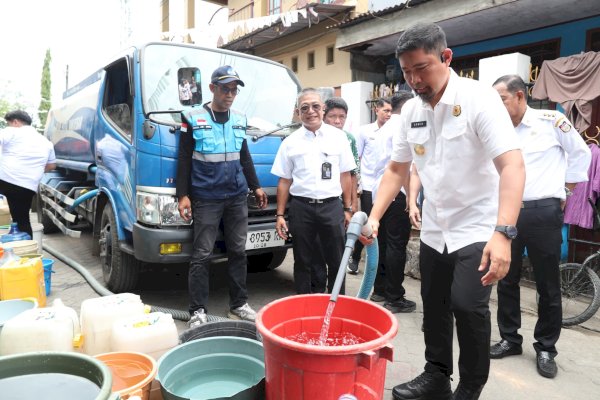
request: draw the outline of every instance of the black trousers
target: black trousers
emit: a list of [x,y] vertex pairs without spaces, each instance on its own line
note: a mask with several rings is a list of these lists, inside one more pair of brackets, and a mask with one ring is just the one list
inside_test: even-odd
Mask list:
[[207,306],[209,295],[210,257],[213,250],[222,218],[225,244],[227,253],[227,266],[230,302],[229,302],[230,310],[246,304],[248,298],[246,282],[247,274],[247,262],[245,248],[248,226],[248,217],[247,198],[245,194],[239,196],[222,200],[192,200],[192,206],[194,229],[194,247],[190,265],[188,282],[190,298],[189,310],[190,314],[202,307],[208,314]]
[[33,198],[36,193],[29,189],[1,180],[0,181],[0,194],[3,194],[7,199],[11,215],[12,221],[17,223],[19,230],[27,233],[33,238],[29,214]]
[[485,273],[478,271],[485,243],[474,243],[452,253],[441,253],[421,242],[420,251],[421,292],[424,309],[424,327],[426,372],[441,372],[450,377],[453,371],[452,345],[454,318],[456,322],[457,337],[460,349],[459,366],[460,380],[466,383],[476,385],[484,385],[488,379],[490,363],[489,352],[491,329],[489,305],[491,286],[483,286],[480,280]]
[[517,222],[518,236],[512,243],[512,260],[509,271],[506,277],[498,283],[498,310],[497,317],[501,337],[505,340],[522,345],[523,337],[517,332],[521,325],[520,294],[520,282],[522,266],[523,250],[527,248],[528,256],[533,268],[539,300],[538,309],[538,318],[534,331],[534,337],[536,341],[533,346],[537,352],[546,351],[554,355],[558,354],[555,345],[559,338],[561,330],[562,314],[559,267],[561,251],[563,219],[564,215],[560,205],[560,200],[556,199],[554,203],[539,207],[522,208]]
[[[327,268],[327,290],[331,293],[342,258],[345,244],[344,214],[341,200],[336,200],[329,202],[308,204],[292,197],[289,204],[289,229],[292,236],[294,261],[294,286],[297,294],[307,294],[313,292],[323,292],[323,287],[315,290],[314,285],[321,286],[322,278],[326,274],[323,269]],[[321,258],[314,255],[320,249],[315,245],[319,243],[325,265],[321,262],[317,266],[316,261]],[[340,294],[345,294],[345,285],[342,284]],[[312,275],[317,275],[317,281],[311,282]],[[314,271],[317,267],[321,271]]]
[[[360,196],[360,210],[364,212],[369,216],[371,212],[373,204],[372,199],[372,192],[370,191],[363,190]],[[357,240],[354,250],[352,254],[352,258],[357,262],[360,260],[362,251],[364,246]]]
[[378,270],[374,285],[374,293],[385,296],[387,302],[392,303],[399,300],[405,296],[405,290],[403,286],[406,257],[406,249],[409,239],[411,226],[408,214],[405,210],[406,208],[406,197],[403,193],[399,193],[395,200],[392,202],[381,219],[378,238],[379,252],[379,259]]

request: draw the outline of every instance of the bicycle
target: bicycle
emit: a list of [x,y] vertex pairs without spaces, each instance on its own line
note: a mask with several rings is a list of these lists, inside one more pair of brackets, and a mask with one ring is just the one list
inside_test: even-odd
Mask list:
[[[600,264],[600,259],[596,260],[600,255],[600,249],[586,258],[583,263],[564,263],[559,266],[561,284],[562,306],[562,326],[572,326],[580,324],[590,319],[597,311],[600,307],[600,279],[597,274],[594,267]],[[593,210],[596,219],[600,224],[600,216],[597,208],[591,198],[587,198]]]

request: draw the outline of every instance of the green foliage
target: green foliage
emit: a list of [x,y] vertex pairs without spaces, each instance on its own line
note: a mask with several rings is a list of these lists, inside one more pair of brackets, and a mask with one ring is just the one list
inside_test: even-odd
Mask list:
[[45,127],[48,114],[51,107],[51,77],[50,68],[51,58],[50,49],[47,48],[42,72],[41,87],[41,99],[38,111],[38,115],[40,122],[40,126],[42,129]]
[[3,98],[0,98],[0,129],[2,129],[6,127],[6,122],[4,119],[4,115],[9,112],[12,111],[19,109],[24,109],[23,105],[19,103],[13,103]]

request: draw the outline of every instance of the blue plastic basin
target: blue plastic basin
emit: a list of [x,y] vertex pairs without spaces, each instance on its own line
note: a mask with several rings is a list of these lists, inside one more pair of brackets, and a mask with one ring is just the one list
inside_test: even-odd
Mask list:
[[157,379],[161,383],[163,398],[167,400],[178,400],[187,399],[202,400],[232,398],[243,400],[256,400],[264,398],[264,352],[262,343],[252,339],[226,336],[217,336],[190,341],[178,346],[162,356],[159,361]]

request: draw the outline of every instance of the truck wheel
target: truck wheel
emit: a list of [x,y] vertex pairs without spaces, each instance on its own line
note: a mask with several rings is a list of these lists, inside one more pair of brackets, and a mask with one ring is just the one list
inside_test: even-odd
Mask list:
[[287,249],[267,253],[263,253],[255,255],[251,255],[247,257],[247,262],[248,272],[261,272],[274,270],[282,264],[285,258],[287,253]]
[[117,233],[116,222],[112,206],[109,202],[103,210],[101,220],[101,226],[99,243],[100,247],[100,255],[103,273],[103,277],[107,288],[113,292],[118,293],[129,291],[135,288],[138,282],[139,276],[139,262],[132,256],[121,251],[118,244],[118,237]]
[[47,215],[43,212],[44,206],[41,198],[41,194],[38,192],[36,196],[36,210],[37,218],[38,222],[43,225],[43,233],[48,234],[58,232],[59,230],[58,228]]

